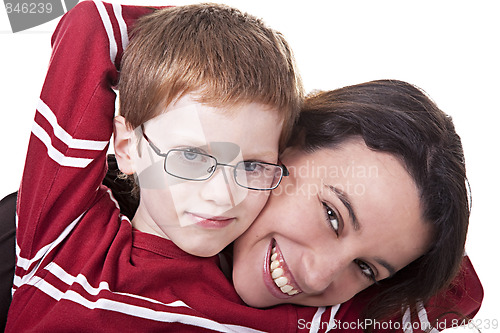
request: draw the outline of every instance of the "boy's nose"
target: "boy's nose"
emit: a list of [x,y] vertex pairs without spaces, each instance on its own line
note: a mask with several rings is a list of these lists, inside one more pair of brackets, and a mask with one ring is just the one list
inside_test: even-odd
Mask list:
[[248,191],[247,189],[242,188],[236,184],[228,167],[218,165],[214,174],[207,180],[202,182],[201,186],[200,195],[203,200],[210,201],[219,206],[225,206],[234,207],[244,200]]

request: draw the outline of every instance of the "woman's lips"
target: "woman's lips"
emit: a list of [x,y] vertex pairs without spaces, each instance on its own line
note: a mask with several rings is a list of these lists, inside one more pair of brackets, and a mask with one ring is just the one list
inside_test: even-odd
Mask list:
[[270,245],[266,254],[266,258],[264,261],[264,282],[269,291],[274,297],[284,299],[289,298],[302,292],[302,291],[297,285],[290,270],[289,269],[279,248],[275,240],[273,240]]
[[202,214],[192,213],[188,213],[194,221],[196,225],[204,228],[211,229],[218,229],[223,228],[227,226],[232,223],[236,219],[231,217],[217,216],[211,216]]

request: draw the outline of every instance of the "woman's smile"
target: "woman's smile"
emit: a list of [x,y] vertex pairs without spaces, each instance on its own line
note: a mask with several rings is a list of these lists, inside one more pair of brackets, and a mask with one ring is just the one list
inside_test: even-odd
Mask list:
[[264,279],[266,286],[273,295],[278,298],[287,298],[300,293],[303,291],[298,286],[292,274],[276,241],[273,239],[268,248],[264,265]]

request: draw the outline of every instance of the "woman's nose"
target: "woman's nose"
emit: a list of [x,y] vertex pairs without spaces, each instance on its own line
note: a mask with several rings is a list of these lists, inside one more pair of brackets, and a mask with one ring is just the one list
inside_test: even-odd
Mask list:
[[313,294],[319,294],[323,292],[333,284],[337,279],[344,272],[348,265],[349,261],[344,257],[339,254],[338,256],[330,252],[324,251],[321,253],[312,253],[304,262],[304,270],[303,287],[304,291]]

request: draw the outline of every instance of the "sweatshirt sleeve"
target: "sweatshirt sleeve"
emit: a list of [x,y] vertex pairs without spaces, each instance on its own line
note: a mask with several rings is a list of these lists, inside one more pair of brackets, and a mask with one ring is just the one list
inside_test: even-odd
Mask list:
[[128,32],[137,17],[152,11],[144,7],[112,5],[98,1],[85,1],[80,3],[62,17],[52,37],[52,53],[48,69],[36,110],[17,205],[17,235],[16,252],[17,256],[16,279],[20,279],[30,272],[34,272],[40,261],[67,236],[92,204],[106,172],[106,157],[113,128],[116,95],[112,88],[117,83],[121,57],[128,40]]

